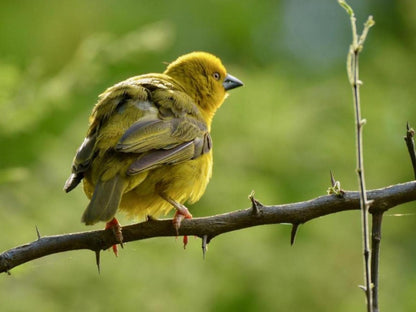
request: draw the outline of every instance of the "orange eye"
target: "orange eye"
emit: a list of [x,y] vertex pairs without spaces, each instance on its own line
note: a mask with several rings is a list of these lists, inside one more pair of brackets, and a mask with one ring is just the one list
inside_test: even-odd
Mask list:
[[218,72],[214,72],[213,75],[214,79],[216,80],[220,80],[220,74]]

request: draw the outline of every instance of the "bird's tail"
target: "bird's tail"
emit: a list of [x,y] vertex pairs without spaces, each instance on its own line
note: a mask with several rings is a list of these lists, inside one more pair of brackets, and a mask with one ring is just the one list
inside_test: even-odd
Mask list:
[[93,195],[89,204],[85,210],[82,217],[81,221],[87,225],[91,225],[101,221],[107,222],[113,218],[119,206],[122,196],[127,185],[127,184],[118,174],[110,180],[104,182],[100,181],[96,184]]

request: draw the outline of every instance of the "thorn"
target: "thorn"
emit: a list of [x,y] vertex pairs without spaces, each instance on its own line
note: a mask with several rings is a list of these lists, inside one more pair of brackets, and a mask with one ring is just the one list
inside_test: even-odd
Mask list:
[[41,236],[38,228],[36,224],[35,226],[38,240],[41,239]]
[[367,121],[366,119],[361,119],[359,123],[359,124],[361,127],[365,125]]
[[291,237],[291,241],[290,239],[291,246],[293,246],[297,232],[299,224],[295,223],[292,224]]
[[414,129],[410,127],[409,123],[408,121],[406,125],[407,131],[408,136],[413,137],[414,137],[415,131]]
[[366,287],[362,285],[358,285],[359,288],[365,292],[366,292]]
[[202,238],[202,246],[203,258],[205,261],[207,248],[208,241],[208,237],[209,236],[205,235]]
[[100,273],[100,250],[96,250],[98,251],[95,251],[96,259],[96,263],[99,275]]
[[154,221],[157,220],[150,215],[147,215],[146,218],[147,223],[148,222]]
[[264,206],[258,201],[254,198],[254,194],[255,194],[254,190],[250,193],[249,198],[252,203],[252,213],[256,215],[260,213],[260,208]]
[[332,170],[330,170],[330,175],[331,183],[332,187],[334,187],[336,183],[336,181],[333,174]]

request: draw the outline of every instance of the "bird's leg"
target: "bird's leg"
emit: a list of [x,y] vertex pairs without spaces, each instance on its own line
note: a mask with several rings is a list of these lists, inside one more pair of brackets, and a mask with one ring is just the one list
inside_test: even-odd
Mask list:
[[[117,219],[115,218],[112,219],[112,220],[106,223],[105,229],[112,229],[118,243],[123,247],[123,238],[121,226]],[[112,247],[113,253],[114,251],[115,256],[118,256],[118,249],[117,245],[113,245]]]
[[[177,202],[165,194],[162,194],[162,198],[163,198],[171,204],[176,210],[175,214],[172,221],[177,234],[178,236],[179,234],[179,230],[181,223],[183,219],[191,219],[192,215],[189,211],[186,206]],[[183,239],[184,247],[185,248],[188,241],[188,239],[187,235],[184,235]]]

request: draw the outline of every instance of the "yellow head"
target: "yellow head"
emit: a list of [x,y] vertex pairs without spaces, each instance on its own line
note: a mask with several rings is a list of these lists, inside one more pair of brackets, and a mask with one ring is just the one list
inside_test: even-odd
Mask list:
[[182,56],[170,64],[168,66],[164,74],[168,75],[173,78],[183,86],[188,94],[192,97],[198,106],[202,109],[202,113],[207,117],[209,124],[216,110],[220,107],[226,97],[226,91],[244,85],[241,81],[234,77],[228,74],[220,59],[213,55],[205,52],[193,52]]

